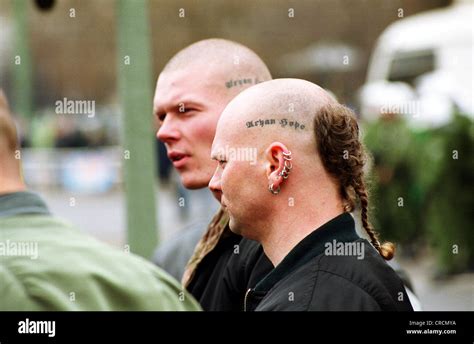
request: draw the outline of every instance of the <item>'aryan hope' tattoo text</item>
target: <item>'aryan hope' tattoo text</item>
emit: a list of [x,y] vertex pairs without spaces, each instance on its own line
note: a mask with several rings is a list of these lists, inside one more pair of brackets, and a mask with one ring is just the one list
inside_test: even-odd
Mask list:
[[289,120],[285,118],[278,121],[274,119],[258,119],[260,120],[250,121],[246,122],[246,126],[247,128],[258,127],[262,127],[270,125],[279,125],[283,128],[287,127],[290,128],[297,130],[304,130],[306,125],[302,124],[301,125],[298,121],[290,120]]

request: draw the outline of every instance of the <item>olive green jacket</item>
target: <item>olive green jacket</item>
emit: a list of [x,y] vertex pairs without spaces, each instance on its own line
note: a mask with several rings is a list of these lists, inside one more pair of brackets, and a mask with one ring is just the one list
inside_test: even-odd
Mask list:
[[172,277],[142,258],[130,253],[123,252],[93,238],[50,215],[46,205],[37,195],[27,192],[0,195],[0,310],[21,310],[25,311],[48,310],[62,311],[67,310],[95,311],[99,310],[136,311],[140,310],[153,311],[193,311],[200,310],[200,306]]

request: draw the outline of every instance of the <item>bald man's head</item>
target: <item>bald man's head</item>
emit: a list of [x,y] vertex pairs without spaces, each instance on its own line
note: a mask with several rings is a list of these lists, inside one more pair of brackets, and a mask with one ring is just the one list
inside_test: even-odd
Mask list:
[[[303,80],[293,79],[277,79],[254,86],[237,95],[226,107],[219,120],[213,145],[211,157],[220,163],[209,185],[212,191],[222,193],[221,204],[227,208],[230,216],[230,228],[234,231],[255,240],[261,239],[257,233],[265,231],[266,225],[288,200],[297,197],[299,204],[316,193],[322,194],[329,192],[337,194],[337,185],[325,170],[317,152],[317,144],[314,133],[314,120],[321,109],[336,102],[333,98],[319,86]],[[249,161],[243,151],[253,151],[254,161]],[[285,195],[277,199],[271,198],[281,190]]]
[[[199,41],[188,46],[177,53],[165,66],[162,72],[163,73],[195,67],[205,67],[209,66],[213,68],[215,74],[218,68],[225,73],[233,73],[234,78],[238,80],[239,76],[243,78],[251,76],[261,82],[271,80],[271,75],[266,65],[257,54],[247,47],[239,43],[228,40],[213,38]],[[242,85],[248,87],[250,83]],[[231,87],[243,86],[239,84]]]
[[238,93],[253,85],[271,79],[270,73],[264,62],[250,49],[238,43],[221,39],[207,39],[193,44],[178,52],[167,64],[158,78],[154,101],[154,112],[158,119],[160,127],[157,136],[166,146],[169,156],[178,172],[185,187],[193,189],[202,188],[207,186],[215,168],[215,163],[209,160],[210,150],[214,136],[218,118],[225,107]]
[[336,102],[330,94],[317,85],[304,80],[294,79],[276,79],[255,86],[241,93],[230,102],[221,116],[215,138],[223,142],[236,141],[242,144],[250,142],[263,146],[267,145],[274,141],[281,141],[291,145],[299,150],[308,154],[315,153],[316,147],[313,126],[314,118],[321,108]]
[[[311,227],[312,215],[328,221],[344,211],[354,211],[357,199],[361,207],[361,222],[371,239],[373,245],[386,260],[393,256],[393,245],[389,243],[381,245],[368,220],[368,197],[364,179],[365,150],[359,138],[359,130],[355,114],[348,108],[340,104],[327,92],[318,86],[307,81],[295,79],[278,79],[256,85],[241,93],[228,104],[219,121],[212,150],[212,157],[220,162],[209,187],[222,191],[222,205],[228,208],[231,230],[258,241],[265,240],[272,228],[272,221],[285,219],[291,210],[287,206],[288,199],[294,199],[300,206],[295,210],[294,221],[309,215],[307,223],[302,223]],[[238,152],[244,148],[255,148],[256,162],[253,166],[239,158]]]

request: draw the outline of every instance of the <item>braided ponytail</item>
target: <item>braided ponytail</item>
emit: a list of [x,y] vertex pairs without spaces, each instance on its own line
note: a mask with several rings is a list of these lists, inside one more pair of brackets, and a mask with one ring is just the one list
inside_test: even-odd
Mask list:
[[370,238],[372,244],[382,257],[386,260],[390,260],[394,255],[395,248],[393,244],[389,242],[381,244],[376,233],[369,222],[368,215],[368,201],[369,197],[364,180],[364,167],[366,160],[365,150],[359,139],[359,128],[354,114],[351,110],[344,106],[339,104],[330,104],[321,108],[320,112],[316,116],[314,122],[314,127],[318,151],[321,159],[326,170],[339,182],[340,188],[340,195],[344,202],[344,210],[351,213],[355,208],[357,198],[361,208],[361,221],[363,226]]
[[380,254],[385,260],[389,260],[393,258],[394,254],[395,248],[393,244],[389,242],[385,242],[384,244],[380,244],[378,237],[378,235],[374,230],[368,219],[368,195],[366,187],[361,175],[358,187],[356,185],[355,191],[359,198],[361,210],[361,217],[362,225],[368,234],[371,242]]

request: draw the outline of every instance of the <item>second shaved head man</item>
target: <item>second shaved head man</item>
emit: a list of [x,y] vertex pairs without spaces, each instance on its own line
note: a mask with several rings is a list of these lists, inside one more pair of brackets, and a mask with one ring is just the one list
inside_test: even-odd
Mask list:
[[[210,159],[211,147],[220,115],[228,103],[243,90],[251,86],[271,79],[271,75],[265,64],[252,50],[238,43],[221,39],[207,39],[193,44],[180,51],[168,62],[158,78],[154,100],[154,113],[158,118],[160,127],[157,134],[158,139],[165,143],[169,157],[180,176],[183,185],[189,189],[198,189],[207,187],[217,166],[216,162]],[[183,277],[183,284],[200,302],[204,310],[241,310],[244,295],[248,286],[254,284],[273,268],[258,244],[250,240],[243,239],[229,230],[227,213],[221,209],[214,217],[207,230],[197,245],[194,253],[189,262]],[[232,281],[224,280],[224,271],[233,271],[234,267],[228,266],[229,258],[237,253],[242,259],[232,259],[243,264],[235,267],[235,284],[230,286]],[[217,190],[213,195],[220,201],[221,194]],[[234,291],[232,295],[228,295],[230,290]]]

